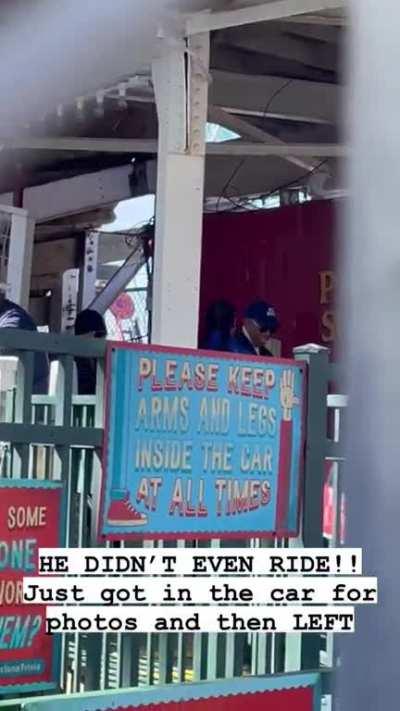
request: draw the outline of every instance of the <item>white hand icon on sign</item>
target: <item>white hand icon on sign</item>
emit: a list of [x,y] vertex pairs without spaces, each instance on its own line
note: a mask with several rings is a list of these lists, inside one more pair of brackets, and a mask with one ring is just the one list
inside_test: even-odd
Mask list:
[[299,404],[299,398],[295,396],[294,388],[295,384],[295,372],[292,370],[285,370],[282,374],[280,382],[280,399],[283,410],[283,421],[291,421],[293,407]]

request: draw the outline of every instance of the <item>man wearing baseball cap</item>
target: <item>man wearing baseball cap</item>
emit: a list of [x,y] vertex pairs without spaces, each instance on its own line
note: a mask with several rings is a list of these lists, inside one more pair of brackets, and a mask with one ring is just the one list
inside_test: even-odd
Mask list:
[[233,351],[238,353],[271,357],[272,353],[268,349],[266,344],[271,337],[279,328],[279,324],[275,309],[272,305],[264,301],[258,301],[249,305],[245,311],[243,323],[235,337]]

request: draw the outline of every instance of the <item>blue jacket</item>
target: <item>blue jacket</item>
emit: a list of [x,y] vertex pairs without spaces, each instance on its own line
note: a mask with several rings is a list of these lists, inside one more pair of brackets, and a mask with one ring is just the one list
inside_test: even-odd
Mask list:
[[261,353],[257,353],[254,347],[242,331],[238,331],[232,339],[232,347],[231,352],[246,355],[253,355],[263,357],[272,357],[272,353],[265,348],[263,349]]
[[233,337],[229,336],[228,339],[224,338],[220,331],[215,330],[211,332],[204,343],[204,347],[206,350],[226,352],[234,352],[233,350],[235,341]]

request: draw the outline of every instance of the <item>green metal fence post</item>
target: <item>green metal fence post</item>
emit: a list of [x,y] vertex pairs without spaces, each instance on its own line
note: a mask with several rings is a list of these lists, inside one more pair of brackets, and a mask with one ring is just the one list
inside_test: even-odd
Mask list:
[[206,678],[207,666],[207,633],[196,633],[193,637],[193,681],[199,681]]
[[[99,546],[103,545],[97,540],[101,491],[102,467],[102,449],[95,449],[90,456],[91,464],[90,481],[85,481],[90,472],[84,472],[85,480],[83,490],[89,492],[83,503],[84,509],[88,514],[87,546]],[[106,642],[104,634],[91,634],[86,636],[86,653],[87,657],[85,683],[86,690],[95,690],[101,688],[102,682],[102,657]],[[94,424],[96,428],[103,428],[104,406],[104,361],[98,359],[96,373],[96,394]]]
[[[300,633],[293,632],[285,635],[285,651],[284,672],[292,672],[299,671],[301,667],[302,634]],[[297,538],[288,540],[288,548],[297,548],[302,547],[302,543],[301,536]]]
[[162,684],[171,683],[173,676],[173,669],[174,653],[176,641],[176,635],[169,633],[163,633],[159,635],[158,642],[158,654],[159,676],[159,683]]
[[226,640],[225,655],[226,653],[225,663],[224,678],[230,678],[242,675],[244,662],[243,658],[247,637],[247,633],[236,633],[238,634],[231,633],[226,636]]
[[[26,423],[30,424],[32,421],[32,397],[34,366],[34,356],[33,352],[26,351],[20,354],[17,370],[15,412],[15,423]],[[30,447],[28,443],[20,443],[14,447],[13,467],[12,476],[25,478],[29,476],[30,452]]]
[[[302,538],[304,546],[318,548],[324,546],[322,528],[322,510],[324,475],[324,467],[327,443],[327,403],[329,372],[329,349],[314,345],[308,345],[294,349],[294,358],[306,362],[308,366],[307,383],[306,445],[305,449],[304,490],[302,521]],[[302,644],[301,663],[303,669],[318,669],[320,664],[321,635],[307,634],[303,637]]]
[[323,547],[322,524],[322,504],[324,471],[327,443],[327,401],[329,374],[328,349],[318,346],[310,345],[294,349],[295,359],[306,362],[308,366],[307,381],[306,447],[305,452],[304,483],[304,497],[302,523],[302,539],[305,547]]

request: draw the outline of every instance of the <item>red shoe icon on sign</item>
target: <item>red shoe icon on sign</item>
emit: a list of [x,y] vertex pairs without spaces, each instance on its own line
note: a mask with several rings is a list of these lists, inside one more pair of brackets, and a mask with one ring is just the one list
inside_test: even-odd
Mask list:
[[145,525],[148,521],[148,516],[136,510],[129,500],[128,494],[127,493],[123,499],[115,500],[111,500],[107,516],[107,523],[111,526],[140,526]]

